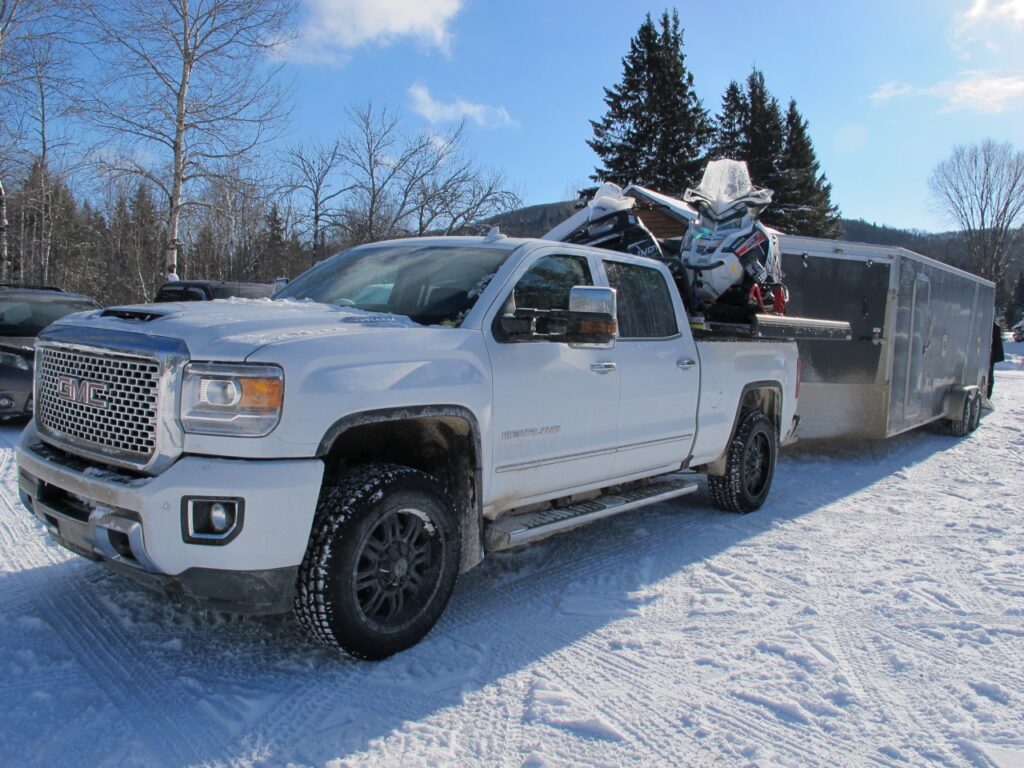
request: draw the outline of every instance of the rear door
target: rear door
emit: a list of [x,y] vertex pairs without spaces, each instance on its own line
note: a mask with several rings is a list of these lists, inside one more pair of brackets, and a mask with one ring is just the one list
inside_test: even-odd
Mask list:
[[618,435],[613,473],[618,478],[638,473],[677,468],[689,454],[694,438],[699,391],[699,370],[696,346],[689,328],[680,328],[677,317],[685,317],[677,290],[668,284],[666,274],[659,268],[607,257],[602,264],[609,285],[617,291],[619,335],[614,352],[621,382],[620,402],[618,412]]
[[911,307],[907,366],[904,387],[904,418],[905,422],[915,418],[920,414],[924,392],[928,387],[928,367],[925,362],[931,342],[930,295],[932,289],[927,275],[917,274],[914,280],[911,298]]

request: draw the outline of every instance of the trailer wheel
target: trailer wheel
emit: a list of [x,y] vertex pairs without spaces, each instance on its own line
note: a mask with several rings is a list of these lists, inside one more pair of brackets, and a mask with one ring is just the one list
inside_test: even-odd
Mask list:
[[360,659],[381,659],[414,645],[428,633],[444,610],[453,590],[459,569],[461,538],[452,504],[437,481],[423,472],[400,465],[373,464],[353,469],[336,484],[322,487],[311,540],[299,571],[294,610],[301,626],[317,641]]
[[972,404],[969,431],[972,432],[976,430],[980,425],[980,421],[982,408],[982,396],[980,390],[972,397]]
[[707,481],[713,504],[720,509],[740,513],[749,513],[761,507],[768,495],[773,478],[778,449],[778,435],[773,420],[760,410],[744,410],[741,415],[736,431],[727,450],[726,471],[722,476],[708,476]]
[[971,432],[976,426],[972,427],[975,409],[978,409],[978,417],[980,421],[980,400],[975,392],[970,392],[964,398],[961,412],[958,417],[949,420],[949,426],[950,432],[953,436],[960,437],[964,436]]

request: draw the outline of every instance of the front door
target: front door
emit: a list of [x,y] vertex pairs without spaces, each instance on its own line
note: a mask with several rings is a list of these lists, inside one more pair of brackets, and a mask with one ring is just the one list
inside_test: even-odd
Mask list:
[[[612,357],[614,349],[581,348],[554,341],[508,341],[501,332],[499,307],[485,328],[493,380],[492,479],[485,503],[497,511],[543,499],[575,488],[602,483],[611,475],[615,445],[620,376]],[[523,264],[511,290],[517,309],[568,309],[570,288],[577,285],[593,285],[593,262],[586,256],[548,253]]]

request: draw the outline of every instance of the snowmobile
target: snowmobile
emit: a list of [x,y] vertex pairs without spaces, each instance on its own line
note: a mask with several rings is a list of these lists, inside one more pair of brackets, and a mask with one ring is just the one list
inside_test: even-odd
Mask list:
[[[686,190],[683,201],[633,184],[624,189],[606,182],[573,215],[543,235],[543,239],[594,246],[661,260],[671,271],[696,333],[706,331],[769,338],[849,339],[849,324],[784,317],[788,295],[783,279],[777,233],[757,219],[772,200],[772,190],[753,187],[745,162],[730,160],[710,161],[699,186]],[[679,235],[656,237],[643,218],[660,221],[658,229],[678,231]]]
[[[771,190],[752,187],[745,162],[721,160],[710,162],[698,187],[687,190],[682,201],[633,184],[623,190],[611,183],[603,184],[581,210],[543,236],[547,239],[590,245],[662,260],[670,267],[690,312],[711,319],[742,321],[754,313],[784,314],[787,295],[783,281],[777,237],[757,219],[773,198]],[[680,223],[680,236],[658,239],[642,221],[642,209],[657,210]]]
[[783,316],[788,295],[784,284],[777,235],[758,220],[759,215],[772,201],[772,190],[752,186],[746,163],[733,160],[719,160],[708,163],[699,187],[686,190],[683,201],[697,210],[699,216],[690,223],[683,241],[681,258],[690,276],[694,300],[711,316],[744,316],[751,310]]

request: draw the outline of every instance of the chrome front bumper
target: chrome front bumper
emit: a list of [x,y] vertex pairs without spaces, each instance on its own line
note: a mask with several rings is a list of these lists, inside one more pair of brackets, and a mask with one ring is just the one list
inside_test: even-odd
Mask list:
[[[214,603],[216,607],[247,612],[274,612],[288,609],[295,572],[305,553],[323,473],[323,463],[319,459],[254,461],[185,456],[159,476],[147,477],[98,466],[43,444],[30,422],[18,444],[19,492],[23,504],[45,527],[54,540],[69,549],[180,596]],[[224,544],[212,546],[187,542],[182,501],[196,495],[215,497],[245,496],[245,517],[239,533]]]

